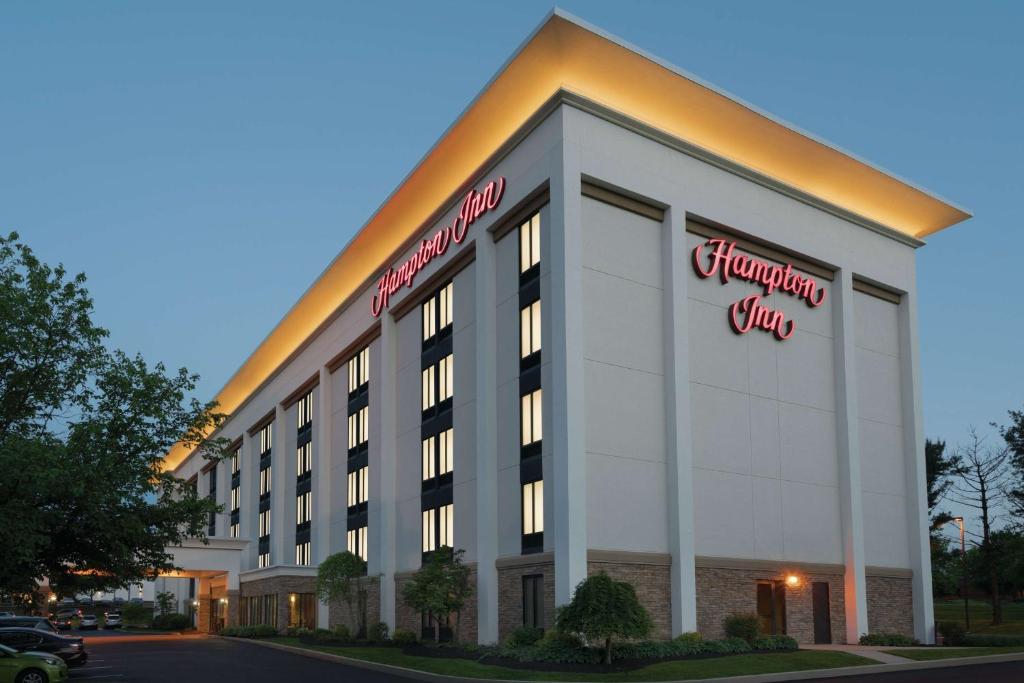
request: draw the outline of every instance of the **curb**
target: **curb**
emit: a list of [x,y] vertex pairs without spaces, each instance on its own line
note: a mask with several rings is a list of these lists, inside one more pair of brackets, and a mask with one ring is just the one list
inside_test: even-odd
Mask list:
[[[912,661],[896,664],[878,664],[785,672],[699,679],[727,683],[781,683],[789,681],[829,678],[840,678],[853,676],[959,667],[982,664],[1024,661],[1024,652],[926,661]],[[358,668],[436,683],[477,683],[484,681],[495,683],[530,683],[514,679],[493,679],[469,678],[432,673],[400,666],[380,663],[256,639],[213,636],[234,642],[245,642],[302,656],[349,665]],[[674,683],[668,680],[661,683]]]

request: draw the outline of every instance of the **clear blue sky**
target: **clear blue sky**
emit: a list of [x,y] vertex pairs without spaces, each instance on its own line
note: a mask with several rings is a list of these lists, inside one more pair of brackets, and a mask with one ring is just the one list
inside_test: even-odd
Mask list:
[[[44,3],[7,1],[0,8],[0,231],[18,230],[43,258],[88,274],[99,322],[111,329],[113,345],[201,373],[200,396],[211,397],[552,6],[521,0],[513,3],[447,2]],[[1020,254],[1024,249],[1019,209],[1024,173],[1024,41],[1021,3],[589,2],[565,1],[563,8],[783,118],[974,211],[975,219],[933,237],[919,253],[920,316],[926,434],[960,442],[970,424],[983,428],[1024,404]]]

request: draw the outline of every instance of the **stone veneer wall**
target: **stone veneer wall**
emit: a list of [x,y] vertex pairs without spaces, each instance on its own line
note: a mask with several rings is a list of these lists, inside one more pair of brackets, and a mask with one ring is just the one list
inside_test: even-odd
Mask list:
[[527,555],[522,557],[499,559],[497,565],[498,578],[499,640],[503,641],[517,628],[523,625],[523,597],[522,576],[539,574],[543,576],[544,600],[544,629],[553,628],[555,612],[555,587],[554,564],[551,553],[540,553],[534,556]]
[[226,626],[230,627],[239,625],[240,595],[240,590],[228,590],[226,596],[228,601],[226,619]]
[[[784,580],[789,572],[771,569],[747,569],[696,567],[696,576],[698,629],[706,639],[724,638],[723,620],[733,613],[756,613],[757,582],[770,580],[775,581]],[[812,582],[829,582],[830,614],[832,642],[836,644],[846,643],[844,582],[842,573],[814,573],[795,571],[802,581],[798,587],[786,586],[786,632],[803,644],[814,644],[812,593]]]
[[[415,572],[401,572],[395,574],[396,606],[396,619],[395,628],[408,630],[414,633],[419,637],[422,632],[422,621],[420,613],[406,605],[403,598],[404,587],[412,578]],[[462,642],[477,642],[477,597],[476,593],[477,575],[475,563],[466,563],[470,569],[469,576],[469,581],[472,591],[461,611],[457,637]],[[456,615],[451,614],[451,625],[454,639],[456,626]]]
[[866,579],[866,595],[869,629],[871,633],[897,633],[912,637],[914,633],[912,591],[912,579],[908,577],[878,576],[868,575]]
[[316,578],[311,576],[277,576],[268,578],[243,581],[240,585],[240,597],[251,597],[270,594],[277,594],[277,625],[278,631],[283,633],[288,627],[289,604],[288,597],[289,593],[316,593]]
[[588,558],[588,577],[603,572],[615,580],[628,582],[634,586],[640,604],[646,609],[654,624],[650,637],[654,639],[670,639],[672,634],[671,611],[671,570],[669,557],[654,559],[645,558],[643,553],[609,553],[590,551]]
[[[362,580],[367,593],[366,602],[366,624],[367,628],[380,621],[380,579],[376,577],[367,577]],[[346,625],[354,635],[358,619],[354,613],[357,606],[354,602],[352,611],[344,602],[339,600],[329,605],[328,629],[341,624]]]

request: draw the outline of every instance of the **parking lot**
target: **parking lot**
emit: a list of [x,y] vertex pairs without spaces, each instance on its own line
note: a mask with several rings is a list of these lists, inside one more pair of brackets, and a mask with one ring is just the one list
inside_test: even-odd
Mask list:
[[248,643],[196,635],[139,635],[128,632],[70,632],[85,636],[90,659],[87,665],[69,670],[73,681],[92,681],[120,683],[223,683],[227,681],[244,681],[248,683],[277,683],[281,681],[334,679],[372,683],[403,680],[399,677],[287,653]]

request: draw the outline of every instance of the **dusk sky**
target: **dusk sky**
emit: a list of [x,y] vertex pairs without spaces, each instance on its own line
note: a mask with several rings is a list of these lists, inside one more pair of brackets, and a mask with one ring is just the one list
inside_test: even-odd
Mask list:
[[[0,9],[0,231],[18,231],[44,260],[87,273],[99,323],[111,329],[111,345],[202,374],[199,397],[211,398],[550,9],[549,2],[518,2],[84,3],[5,2]],[[1008,408],[1024,409],[1024,310],[1019,289],[1024,236],[1018,211],[1024,170],[1024,6],[1019,3],[603,2],[566,2],[564,9],[807,131],[969,209],[976,217],[932,237],[918,253],[924,414],[927,436],[962,443],[971,424],[990,434],[989,421],[1005,421]]]

